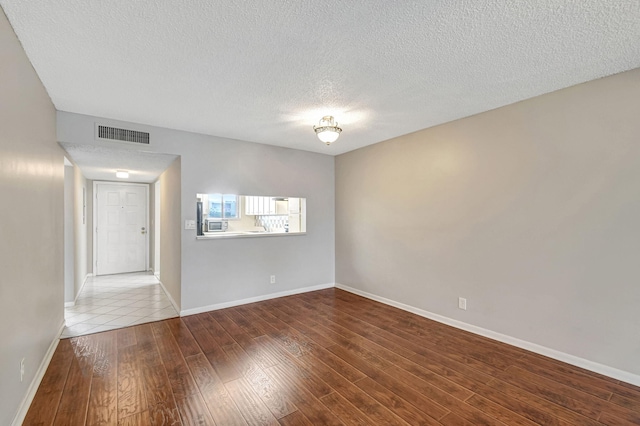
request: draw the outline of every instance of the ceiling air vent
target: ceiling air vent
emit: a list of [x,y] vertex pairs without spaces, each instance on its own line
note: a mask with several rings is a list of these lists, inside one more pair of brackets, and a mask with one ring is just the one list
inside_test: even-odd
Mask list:
[[96,134],[98,140],[106,140],[119,141],[143,144],[150,144],[150,133],[111,127],[101,125],[97,125],[97,130]]

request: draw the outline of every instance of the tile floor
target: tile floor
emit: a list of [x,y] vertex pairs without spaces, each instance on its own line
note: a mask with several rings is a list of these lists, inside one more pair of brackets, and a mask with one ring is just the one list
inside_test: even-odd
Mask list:
[[133,273],[93,277],[89,277],[74,306],[65,308],[65,318],[66,326],[61,336],[63,338],[85,335],[178,316],[178,312],[174,308],[154,275],[150,273]]

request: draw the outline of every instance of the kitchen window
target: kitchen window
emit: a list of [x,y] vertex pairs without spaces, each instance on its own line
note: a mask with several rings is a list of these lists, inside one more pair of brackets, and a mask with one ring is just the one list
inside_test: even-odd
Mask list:
[[215,219],[240,219],[238,196],[234,194],[208,194],[208,217]]

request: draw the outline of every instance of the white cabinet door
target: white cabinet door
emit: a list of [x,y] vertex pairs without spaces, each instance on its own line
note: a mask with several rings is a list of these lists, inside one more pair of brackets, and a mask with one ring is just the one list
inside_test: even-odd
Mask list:
[[245,207],[245,214],[248,215],[255,215],[254,208],[254,198],[256,197],[250,196],[246,196],[244,197]]
[[289,198],[288,205],[288,209],[290,213],[299,213],[300,211],[300,198]]

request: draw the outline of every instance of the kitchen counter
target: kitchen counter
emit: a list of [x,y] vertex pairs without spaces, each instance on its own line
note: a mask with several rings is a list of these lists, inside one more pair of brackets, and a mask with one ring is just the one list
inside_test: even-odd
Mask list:
[[256,231],[226,231],[224,232],[211,232],[201,236],[196,236],[196,239],[201,240],[212,240],[234,238],[249,238],[262,237],[293,236],[306,235],[306,232],[278,232]]

